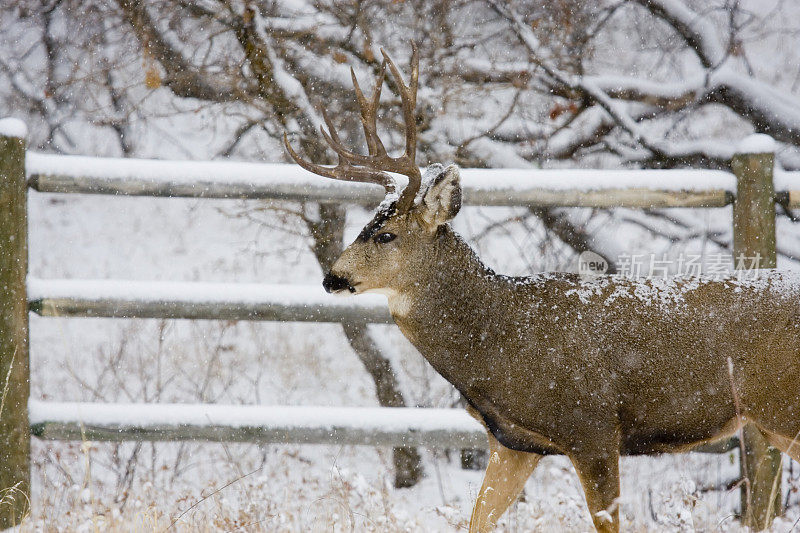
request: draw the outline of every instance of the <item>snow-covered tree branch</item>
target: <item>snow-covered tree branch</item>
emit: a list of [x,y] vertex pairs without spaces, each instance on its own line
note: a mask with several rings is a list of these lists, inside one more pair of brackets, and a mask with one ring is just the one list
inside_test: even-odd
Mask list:
[[688,142],[658,138],[645,129],[624,102],[641,102],[660,110],[677,111],[700,105],[721,104],[751,122],[755,131],[769,134],[783,142],[800,145],[800,98],[776,89],[770,85],[738,72],[730,65],[719,35],[712,23],[677,0],[641,0],[641,4],[672,27],[696,53],[704,69],[685,81],[659,82],[638,78],[615,75],[584,75],[565,72],[551,62],[531,27],[506,3],[495,0],[487,0],[493,9],[510,24],[512,30],[523,44],[535,64],[541,68],[556,93],[568,98],[587,99],[602,108],[620,130],[624,131],[633,143],[647,149],[655,162],[668,165],[685,164],[709,164],[723,166],[733,153],[731,142],[705,140]]

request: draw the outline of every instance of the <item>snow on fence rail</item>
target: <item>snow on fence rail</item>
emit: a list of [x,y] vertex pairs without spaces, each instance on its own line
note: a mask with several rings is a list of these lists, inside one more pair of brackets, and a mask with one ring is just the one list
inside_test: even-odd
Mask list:
[[355,298],[333,297],[325,292],[321,285],[276,285],[245,283],[159,282],[109,280],[38,279],[29,277],[27,281],[29,309],[42,316],[193,319],[286,321],[307,322],[336,322],[351,321],[388,324],[394,323],[388,310],[386,297],[376,294],[365,294]]
[[[206,161],[172,161],[84,157],[29,153],[25,156],[29,187],[41,192],[233,199],[263,199],[348,202],[364,205],[376,205],[384,196],[384,190],[377,185],[335,181],[310,174],[296,165]],[[736,180],[732,173],[715,170],[567,170],[507,169],[462,169],[463,200],[466,205],[500,206],[645,207],[721,207],[733,202]]]
[[[67,402],[47,402],[32,400],[28,403],[32,435],[46,440],[141,441],[203,441],[207,442],[282,443],[387,446],[424,446],[436,448],[478,448],[486,446],[486,429],[463,409],[412,408],[269,406],[206,404],[154,404]],[[736,438],[698,448],[700,453],[721,453],[735,448],[739,444]]]
[[486,430],[463,409],[427,409],[411,408],[267,406],[204,404],[109,404],[66,402],[43,402],[31,400],[29,406],[32,434],[43,439],[117,441],[135,440],[148,441],[191,441],[368,445],[451,447],[481,447],[486,445]]
[[[44,155],[25,151],[25,125],[7,118],[0,122],[0,240],[4,247],[0,258],[0,376],[3,381],[3,415],[0,419],[0,489],[13,486],[27,494],[30,484],[30,434],[49,439],[142,440],[231,440],[275,442],[457,446],[485,444],[483,430],[462,411],[409,409],[362,408],[187,406],[51,403],[29,400],[28,308],[45,316],[102,316],[334,321],[352,318],[389,322],[384,302],[364,297],[341,304],[318,290],[247,285],[27,279],[27,188],[43,192],[207,198],[239,198],[347,202],[371,206],[384,197],[378,186],[333,181],[310,175],[293,165],[209,162],[179,162]],[[775,200],[791,207],[800,207],[800,173],[774,173],[774,145],[770,140],[771,151],[739,149],[732,161],[733,173],[703,170],[607,171],[590,170],[462,170],[465,204],[492,206],[675,207],[720,207],[733,203],[734,254],[760,255],[762,267],[775,266]],[[781,487],[778,466],[766,475],[760,465],[780,465],[763,442],[756,442],[745,432],[743,467],[751,494],[772,494],[773,486]],[[26,502],[21,498],[12,505],[0,506],[0,530],[14,525],[14,518],[23,514]],[[756,507],[771,499],[756,497],[753,504],[755,516],[770,514]],[[705,449],[715,452],[731,449],[735,440]]]

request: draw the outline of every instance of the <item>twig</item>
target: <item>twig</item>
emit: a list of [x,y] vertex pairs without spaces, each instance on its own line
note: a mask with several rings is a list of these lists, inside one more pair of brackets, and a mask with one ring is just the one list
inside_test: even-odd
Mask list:
[[178,515],[169,525],[164,531],[171,529],[183,516],[209,498],[241,480],[259,471],[262,468],[258,468],[244,475],[238,477],[207,495],[198,500],[185,510]]
[[503,125],[512,115],[516,107],[521,94],[522,94],[522,90],[518,90],[514,95],[510,104],[506,112],[495,124],[485,131],[468,138],[460,143],[456,149],[456,153],[461,153],[469,144],[478,139],[485,137],[489,137]]
[[14,351],[12,355],[2,392],[2,396],[0,396],[0,419],[2,419],[2,415],[7,392],[9,388],[10,382],[10,378],[14,363],[15,358],[17,353],[17,348],[16,345]]
[[733,373],[734,371],[734,365],[730,355],[727,359],[729,376],[734,403],[737,419],[737,430],[740,437],[739,442],[741,461],[743,472],[741,483],[745,488],[745,500],[748,504],[748,510],[750,505],[751,495],[750,478],[748,474],[749,467],[746,458],[746,453],[741,412],[741,407],[739,395],[735,385]]

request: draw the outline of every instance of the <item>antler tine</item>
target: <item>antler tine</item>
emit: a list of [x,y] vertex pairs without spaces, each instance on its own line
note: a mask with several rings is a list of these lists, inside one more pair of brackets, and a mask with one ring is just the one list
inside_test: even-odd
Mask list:
[[[357,101],[360,109],[360,117],[370,155],[358,154],[345,147],[325,109],[321,109],[325,126],[320,125],[321,135],[338,156],[338,164],[332,167],[313,164],[302,159],[292,148],[284,132],[284,143],[291,158],[303,168],[313,173],[330,178],[349,181],[358,181],[376,183],[383,186],[390,192],[394,192],[396,188],[395,180],[386,172],[393,172],[406,175],[409,181],[397,202],[396,207],[398,213],[407,213],[413,205],[415,197],[421,186],[421,173],[415,161],[416,147],[416,121],[415,117],[416,97],[418,86],[418,72],[419,56],[417,48],[414,43],[411,61],[411,76],[409,85],[405,85],[399,70],[385,51],[381,50],[384,58],[376,82],[369,100],[365,97],[352,67],[351,74]],[[390,157],[378,135],[377,128],[377,115],[382,87],[385,79],[387,64],[395,80],[401,97],[405,125],[406,147],[405,153],[398,157]]]
[[324,107],[320,109],[325,123],[328,129],[327,132],[320,124],[320,131],[328,144],[338,155],[340,163],[345,162],[350,163],[354,158],[365,157],[351,152],[345,148],[340,139],[337,132]]
[[406,128],[406,154],[410,157],[414,157],[416,149],[416,121],[415,116],[416,98],[418,86],[418,74],[419,56],[416,44],[412,44],[411,73],[411,79],[409,85],[405,85],[401,73],[387,53],[382,48],[381,51],[385,60],[388,64],[397,83],[401,98]]
[[289,143],[287,133],[284,131],[283,139],[285,147],[291,158],[301,167],[308,171],[328,178],[339,179],[334,172],[335,167],[327,167],[320,165],[314,164],[304,160],[300,155],[295,152]]
[[324,122],[328,129],[327,133],[320,124],[320,129],[323,134],[327,137],[328,133],[332,141],[341,145],[341,142],[337,132],[324,107],[321,107],[320,110],[322,114]]
[[388,65],[396,82],[400,93],[403,111],[406,133],[406,150],[404,155],[396,159],[396,163],[403,168],[395,171],[405,174],[409,178],[409,182],[398,201],[398,211],[407,212],[412,206],[417,193],[421,185],[421,173],[415,162],[416,148],[416,119],[415,114],[418,79],[419,53],[415,43],[412,43],[411,76],[409,86],[405,85],[399,70],[384,49],[380,49],[384,59]]
[[375,156],[383,156],[387,155],[385,148],[377,133],[377,127],[376,122],[382,86],[384,82],[385,76],[386,62],[383,61],[369,101],[365,98],[358,82],[354,69],[351,67],[351,76],[360,111],[360,117],[370,155]]
[[320,133],[328,144],[336,153],[339,157],[341,161],[345,161],[350,164],[355,164],[373,168],[376,162],[372,156],[366,156],[359,154],[357,154],[348,149],[342,144],[334,130],[330,133],[320,124]]
[[311,163],[303,159],[294,151],[289,142],[287,134],[284,131],[283,142],[291,158],[300,166],[306,170],[315,174],[328,178],[346,181],[373,183],[383,186],[387,192],[392,193],[396,191],[396,184],[394,179],[390,175],[385,172],[352,166],[343,162],[340,155],[340,162],[336,166],[330,167]]
[[343,145],[333,124],[324,108],[321,108],[323,119],[328,128],[328,131],[320,124],[320,131],[323,137],[331,148],[336,152],[340,159],[340,162],[344,161],[351,164],[356,164],[368,167],[374,166],[375,158],[371,156],[366,156],[354,153]]

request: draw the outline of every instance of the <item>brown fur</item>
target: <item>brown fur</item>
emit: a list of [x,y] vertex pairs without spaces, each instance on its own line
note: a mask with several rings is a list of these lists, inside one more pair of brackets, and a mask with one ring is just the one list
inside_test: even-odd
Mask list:
[[619,521],[615,501],[619,494],[619,456],[677,451],[730,434],[738,425],[733,390],[740,398],[741,415],[759,426],[772,444],[798,459],[800,445],[791,445],[800,430],[800,284],[787,275],[771,271],[750,282],[727,279],[635,280],[611,276],[588,281],[571,274],[543,274],[524,279],[498,275],[483,265],[467,244],[445,223],[457,213],[461,194],[457,168],[450,166],[438,177],[417,206],[407,213],[385,216],[372,235],[390,232],[398,236],[390,243],[378,244],[375,238],[356,240],[333,266],[332,273],[347,279],[357,292],[374,290],[386,293],[397,325],[435,369],[464,395],[491,433],[492,453],[498,452],[500,463],[490,463],[486,478],[503,486],[506,494],[489,499],[482,490],[470,530],[481,531],[492,526],[522,487],[518,476],[500,475],[498,465],[522,469],[526,478],[542,454],[560,453],[571,458],[582,483],[597,530],[618,531]]

